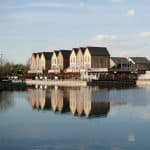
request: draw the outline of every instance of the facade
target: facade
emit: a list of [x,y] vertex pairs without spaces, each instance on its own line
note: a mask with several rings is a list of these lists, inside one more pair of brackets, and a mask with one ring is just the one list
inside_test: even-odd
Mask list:
[[102,47],[87,47],[84,54],[84,69],[90,69],[92,71],[108,71],[109,65],[110,54],[109,53],[107,49],[108,48]]
[[62,71],[63,71],[67,68],[69,67],[69,62],[70,64],[69,60],[71,52],[70,50],[60,50],[57,57],[58,59],[58,68]]
[[77,68],[78,70],[83,69],[84,69],[84,53],[86,48],[81,48],[83,47],[79,48],[79,49],[77,53]]
[[47,72],[50,73],[61,73],[59,72],[64,71],[68,66],[69,68],[69,60],[71,51],[69,50],[62,50],[58,51],[54,51],[51,59],[51,69]]
[[32,53],[32,55],[30,61],[30,70],[28,71],[33,71],[33,73],[36,69],[37,64],[36,63],[36,57],[37,53]]
[[42,70],[40,70],[40,59],[41,53],[37,53],[36,58],[36,73],[40,73],[38,74],[42,73]]
[[79,50],[79,48],[73,48],[70,55],[69,62],[70,60],[70,65],[69,66],[70,72],[76,72],[77,66],[77,54]]
[[50,52],[41,52],[37,53],[33,53],[30,60],[30,71],[29,69],[28,73],[38,74],[42,74],[43,72],[48,70],[51,66],[51,59],[52,53]]
[[133,64],[133,71],[140,74],[143,73],[144,73],[149,70],[150,70],[150,61],[145,57],[131,57],[127,59]]
[[58,59],[57,58],[59,51],[54,51],[51,58],[51,70],[57,70],[58,68]]
[[133,65],[132,64],[127,58],[123,57],[111,57],[110,60],[110,71],[115,72],[132,72],[133,70]]
[[109,69],[110,63],[110,55],[107,49],[108,48],[102,47],[86,47],[86,49],[84,53],[84,63],[83,61],[84,67],[82,68],[84,68],[82,72],[81,73],[81,79],[85,79],[89,80],[94,79],[98,79],[101,72],[102,73],[107,73]]
[[48,71],[49,68],[50,70],[51,66],[51,62],[52,52],[44,52],[41,54],[40,63],[40,69],[46,71]]
[[67,68],[67,72],[78,73],[80,73],[81,69],[85,68],[84,67],[84,63],[83,65],[84,61],[84,54],[85,48],[81,47],[79,48],[73,48],[71,52],[70,57],[69,67]]

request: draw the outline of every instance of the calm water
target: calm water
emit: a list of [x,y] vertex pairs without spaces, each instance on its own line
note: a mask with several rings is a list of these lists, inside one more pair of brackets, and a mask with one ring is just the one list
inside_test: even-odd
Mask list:
[[148,150],[150,149],[150,87],[141,88],[119,89],[105,89],[84,87],[84,88],[56,88],[42,89],[42,87],[38,89],[31,88],[26,91],[4,91],[0,92],[0,150],[10,149],[11,150],[15,149],[28,150],[48,150],[54,149],[58,150],[62,149],[67,150],[89,150],[93,149],[97,150],[101,149],[105,150],[123,150],[127,149],[132,150],[134,149],[139,150],[143,149]]

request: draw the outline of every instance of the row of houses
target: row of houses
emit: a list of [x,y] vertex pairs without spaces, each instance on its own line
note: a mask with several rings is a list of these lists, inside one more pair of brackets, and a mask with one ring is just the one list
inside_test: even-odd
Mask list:
[[30,65],[30,69],[27,73],[38,74],[48,73],[51,74],[58,74],[62,72],[65,73],[72,73],[72,74],[76,73],[85,74],[90,73],[95,74],[93,73],[112,72],[128,72],[143,73],[148,70],[150,69],[150,61],[145,57],[131,57],[127,58],[123,57],[111,57],[109,52],[107,48],[105,47],[82,47],[78,48],[74,48],[71,50],[55,50],[52,52],[43,52],[33,53],[31,57]]

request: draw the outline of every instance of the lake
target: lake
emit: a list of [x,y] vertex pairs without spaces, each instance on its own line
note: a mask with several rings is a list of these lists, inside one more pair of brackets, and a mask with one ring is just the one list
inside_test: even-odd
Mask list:
[[28,150],[49,150],[53,149],[60,150],[97,150],[101,149],[106,150],[127,150],[125,149],[133,150],[150,149],[150,141],[149,143],[150,135],[150,87],[143,87],[110,89],[95,87],[65,88],[54,87],[50,88],[40,86],[35,88],[31,87],[23,91],[0,91],[0,150],[11,150],[15,149]]

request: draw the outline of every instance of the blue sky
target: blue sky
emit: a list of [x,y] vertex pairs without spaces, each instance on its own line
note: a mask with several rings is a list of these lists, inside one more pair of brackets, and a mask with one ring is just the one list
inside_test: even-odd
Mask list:
[[150,56],[150,19],[150,0],[73,0],[10,0],[0,0],[0,51],[3,51],[4,56],[11,61],[18,63],[25,63],[30,56],[32,52],[41,51],[51,51],[54,49],[70,49],[74,47],[87,46],[106,46],[110,52],[111,56]]

